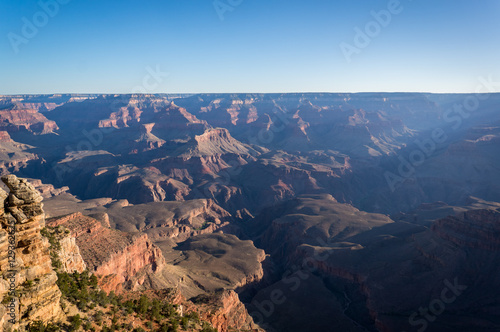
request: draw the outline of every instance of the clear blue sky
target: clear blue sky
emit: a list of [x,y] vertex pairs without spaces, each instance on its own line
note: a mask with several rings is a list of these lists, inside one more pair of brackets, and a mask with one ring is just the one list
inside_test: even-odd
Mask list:
[[[242,0],[220,0],[220,2],[237,4],[220,19],[212,0],[72,0],[65,4],[34,34],[17,45],[17,54],[10,40],[15,35],[23,38],[23,16],[30,22],[42,9],[36,0],[1,0],[0,5],[0,94],[37,93],[129,93],[143,82],[148,73],[147,67],[170,73],[156,85],[151,79],[147,92],[179,93],[198,92],[317,92],[399,91],[466,92],[476,89],[478,76],[491,76],[500,82],[500,0],[412,0],[401,0],[402,13],[392,16],[391,22],[348,62],[339,45],[344,42],[354,45],[355,27],[363,29],[373,18],[369,11],[387,9],[388,1],[368,0],[303,0]],[[42,14],[37,16],[40,26],[44,23]]]

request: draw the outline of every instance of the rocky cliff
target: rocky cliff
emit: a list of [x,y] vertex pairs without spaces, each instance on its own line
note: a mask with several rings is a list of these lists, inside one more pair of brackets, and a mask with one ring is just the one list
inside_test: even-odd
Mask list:
[[219,332],[227,332],[236,330],[239,331],[264,332],[254,322],[244,305],[240,301],[237,294],[231,290],[223,290],[210,295],[201,295],[191,300],[197,305],[197,310],[201,313],[201,317],[212,324]]
[[0,218],[1,222],[0,237],[0,246],[2,253],[0,260],[0,272],[3,277],[0,282],[0,296],[3,300],[0,309],[1,322],[4,330],[13,329],[22,329],[31,321],[37,320],[48,321],[58,319],[62,314],[59,303],[61,292],[56,284],[57,276],[52,267],[48,240],[41,235],[40,230],[45,226],[45,217],[42,207],[42,197],[30,183],[13,175],[3,176],[2,180],[10,190],[9,194],[0,189]]
[[91,272],[98,276],[100,287],[107,292],[113,291],[120,292],[124,289],[124,283],[128,283],[126,287],[133,289],[143,283],[145,279],[137,278],[140,273],[146,270],[152,273],[160,270],[165,263],[161,250],[151,243],[146,234],[132,234],[108,228],[95,219],[78,213],[51,219],[47,224],[52,227],[63,226],[69,229],[71,233],[76,239],[76,243],[80,249],[83,258]]
[[81,273],[85,271],[87,267],[80,253],[80,249],[76,243],[76,239],[70,233],[69,229],[62,226],[59,226],[55,228],[49,227],[42,229],[42,235],[48,238],[51,245],[50,249],[53,261],[53,265],[59,272],[74,273],[74,272]]
[[[79,314],[86,320],[93,321],[94,309],[89,307],[85,311],[80,311],[85,305],[73,307],[80,300],[67,296],[72,287],[63,287],[64,281],[73,282],[87,276],[87,268],[96,275],[100,287],[91,291],[122,292],[131,296],[128,290],[145,289],[141,285],[146,279],[163,269],[165,262],[160,250],[149,241],[147,234],[133,234],[111,229],[108,216],[104,213],[95,213],[96,219],[77,213],[50,219],[45,228],[45,215],[41,205],[42,197],[32,184],[11,175],[2,179],[10,190],[10,195],[0,189],[0,223],[0,273],[3,277],[0,282],[0,297],[3,301],[0,308],[2,331],[10,330],[16,328],[20,331],[25,331],[28,324],[38,321],[48,322],[52,321],[61,329],[69,317]],[[206,295],[209,301],[201,303],[186,300],[179,291],[172,296],[171,302],[178,305],[176,314],[181,315],[193,311],[198,312],[202,320],[192,329],[198,331],[207,323],[224,332],[234,330],[259,331],[243,305],[234,291],[224,291]],[[10,225],[15,225],[15,242],[10,237]],[[16,275],[13,285],[15,292],[9,290],[12,272]],[[112,313],[105,311],[104,322],[110,321]],[[147,326],[142,318],[136,322],[138,326]],[[61,310],[60,300],[64,301],[65,311]],[[196,218],[198,212],[188,214],[192,218]],[[132,292],[140,296],[149,292]],[[260,269],[254,278],[260,277],[262,273]],[[10,306],[15,320],[11,321]],[[10,242],[14,243],[13,249],[9,249]],[[58,283],[64,295],[62,299]],[[58,274],[54,273],[53,266],[57,269]],[[163,292],[157,288],[153,292]]]
[[49,120],[42,114],[38,112],[38,110],[29,108],[29,105],[15,104],[7,108],[0,110],[0,127],[4,128],[8,131],[15,132],[21,130],[26,130],[34,134],[45,134],[50,133],[58,129],[57,124],[53,121]]

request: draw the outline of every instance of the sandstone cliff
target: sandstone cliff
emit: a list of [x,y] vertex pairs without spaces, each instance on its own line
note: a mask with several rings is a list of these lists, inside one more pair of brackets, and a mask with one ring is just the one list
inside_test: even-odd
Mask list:
[[61,269],[57,272],[62,272],[71,273],[76,272],[81,273],[85,271],[87,267],[80,253],[80,249],[76,243],[76,239],[71,235],[69,230],[62,226],[54,228],[49,227],[42,230],[42,235],[48,238],[51,245],[50,249],[53,260],[53,268]]
[[0,189],[0,217],[2,229],[0,231],[0,249],[2,249],[2,255],[0,259],[0,272],[3,277],[0,282],[0,296],[3,300],[0,306],[1,323],[4,330],[13,328],[22,330],[30,321],[37,320],[48,321],[57,319],[62,315],[59,303],[61,293],[56,284],[57,276],[52,267],[48,240],[40,235],[40,231],[45,223],[45,217],[42,207],[42,197],[30,183],[13,175],[9,175],[1,178],[10,190],[9,194]]
[[263,332],[254,322],[245,307],[240,301],[237,294],[231,290],[223,290],[210,295],[201,295],[191,300],[197,305],[197,310],[201,313],[201,317],[212,324],[219,332],[240,331]]
[[137,278],[141,272],[148,271],[152,273],[160,270],[165,263],[161,250],[151,243],[146,234],[131,234],[108,228],[95,219],[78,213],[52,219],[47,224],[52,227],[63,226],[69,229],[71,233],[76,239],[76,243],[80,249],[82,256],[90,271],[99,277],[99,284],[104,291],[108,292],[112,291],[121,292],[125,287],[133,289],[144,282],[144,277]]

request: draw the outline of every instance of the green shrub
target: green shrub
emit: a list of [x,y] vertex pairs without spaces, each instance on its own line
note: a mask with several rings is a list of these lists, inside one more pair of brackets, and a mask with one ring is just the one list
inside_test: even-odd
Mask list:
[[92,329],[92,325],[91,323],[87,321],[83,326],[83,329],[86,331],[90,331]]
[[198,313],[193,311],[194,312],[190,312],[184,315],[186,316],[183,317],[187,317],[190,320],[195,322],[198,323],[200,322],[200,318]]
[[82,323],[82,322],[81,318],[79,314],[72,316],[69,317],[70,327],[69,331],[76,331],[81,327]]
[[188,330],[187,329],[189,325],[189,321],[188,317],[185,316],[181,318],[181,325],[184,330]]
[[147,312],[148,312],[150,305],[151,304],[149,300],[145,295],[141,295],[137,307],[136,312],[142,315],[143,315]]
[[46,326],[42,321],[33,321],[35,322],[30,322],[28,326],[27,327],[27,331],[30,332],[56,332],[61,330],[59,326],[55,324],[49,322]]
[[202,332],[218,332],[217,329],[213,328],[209,323],[205,322],[203,323],[203,327],[201,331]]

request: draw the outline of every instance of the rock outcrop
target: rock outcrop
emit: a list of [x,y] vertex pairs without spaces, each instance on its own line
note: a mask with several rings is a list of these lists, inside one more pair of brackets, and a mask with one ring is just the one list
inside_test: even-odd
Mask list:
[[187,155],[194,156],[208,156],[228,154],[245,155],[257,155],[259,153],[247,145],[240,142],[232,137],[228,130],[223,128],[207,129],[202,135],[197,135],[192,142],[192,146],[188,150]]
[[254,322],[242,302],[241,303],[238,296],[233,290],[225,290],[209,295],[201,295],[191,300],[199,307],[197,308],[201,313],[202,319],[209,322],[220,332],[227,332],[236,330],[240,331],[263,332]]
[[0,282],[0,296],[3,300],[0,306],[0,313],[3,318],[3,329],[22,329],[30,322],[36,320],[49,321],[59,319],[61,312],[59,301],[61,296],[61,292],[56,284],[57,276],[52,267],[48,240],[41,235],[40,230],[45,226],[45,217],[41,202],[43,198],[30,183],[13,175],[3,176],[2,180],[10,190],[9,195],[1,189],[0,194],[0,216],[2,228],[0,232],[0,247],[2,254],[0,261],[0,272],[3,278]]
[[76,272],[81,273],[86,269],[86,265],[80,253],[79,248],[76,243],[76,239],[68,234],[68,236],[64,236],[60,241],[61,248],[58,253],[59,257],[63,266],[63,270],[68,273]]
[[96,219],[77,213],[62,217],[51,219],[47,224],[52,227],[63,226],[69,229],[71,233],[76,239],[76,243],[80,249],[81,254],[90,272],[94,273],[99,279],[99,285],[106,292],[114,291],[120,293],[125,287],[133,289],[143,284],[145,276],[141,272],[147,271],[153,273],[159,271],[165,263],[163,256],[159,248],[153,245],[146,234],[132,234],[108,228],[104,226]]
[[81,273],[86,270],[87,267],[80,253],[80,249],[76,243],[75,237],[71,236],[69,229],[62,226],[59,226],[55,228],[48,227],[43,230],[42,235],[46,236],[51,244],[51,253],[54,257],[53,259],[59,263],[55,267],[61,269],[57,272],[75,273],[73,272]]

